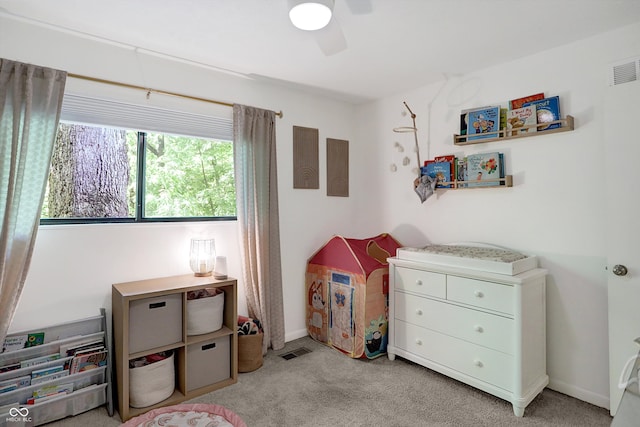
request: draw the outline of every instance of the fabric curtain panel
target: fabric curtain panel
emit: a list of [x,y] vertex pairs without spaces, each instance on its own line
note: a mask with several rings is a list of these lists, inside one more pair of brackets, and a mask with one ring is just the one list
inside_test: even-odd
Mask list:
[[4,341],[22,291],[29,267],[37,232],[64,91],[66,79],[66,72],[8,60],[0,58],[0,219],[1,223],[0,246],[0,345]]
[[249,316],[262,322],[264,333],[262,349],[264,355],[270,346],[275,350],[283,348],[285,342],[279,223],[276,158],[275,112],[241,105],[233,105],[234,153],[238,224],[241,243],[241,258],[244,286]]

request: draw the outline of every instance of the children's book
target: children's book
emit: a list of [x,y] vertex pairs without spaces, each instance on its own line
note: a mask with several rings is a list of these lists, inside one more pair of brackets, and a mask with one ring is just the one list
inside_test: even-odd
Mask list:
[[535,94],[512,100],[509,103],[509,109],[512,109],[511,110],[523,107],[526,103],[538,100],[540,100],[544,99],[544,93],[538,93],[536,94]]
[[[536,109],[537,123],[547,123],[559,120],[560,118],[559,96],[556,96],[530,102],[525,104],[525,106],[535,106]],[[555,123],[545,127],[539,127],[538,130],[543,131],[558,128],[560,127],[560,123]]]
[[468,118],[467,141],[485,138],[496,138],[499,136],[500,116],[500,106],[495,106],[471,111],[468,114]]
[[94,369],[103,366],[107,365],[107,350],[104,350],[93,353],[80,355],[75,357],[71,363],[69,373],[72,374],[85,371],[90,369]]
[[455,174],[456,169],[455,156],[453,155],[446,155],[442,156],[438,156],[434,157],[434,161],[437,162],[448,162],[450,165],[450,170],[449,181],[454,181],[456,176],[456,172]]
[[437,180],[436,188],[448,188],[452,186],[448,183],[451,182],[451,167],[449,162],[437,162],[433,160],[429,160],[424,163],[427,165],[421,168],[422,175],[427,175],[433,179]]
[[[499,178],[502,176],[500,157],[500,153],[496,152],[491,152],[487,153],[480,153],[467,156],[467,165],[468,187],[487,186],[499,186],[500,184]],[[484,181],[495,180],[495,182],[486,182]]]
[[514,136],[520,134],[536,132],[538,127],[536,127],[537,121],[536,110],[535,106],[528,106],[512,110],[507,111],[507,136]]

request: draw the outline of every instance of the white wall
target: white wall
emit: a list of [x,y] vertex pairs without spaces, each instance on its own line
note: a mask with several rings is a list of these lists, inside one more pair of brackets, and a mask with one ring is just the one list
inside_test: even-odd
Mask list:
[[[355,137],[353,126],[354,106],[319,96],[295,91],[135,52],[122,46],[94,41],[13,20],[0,14],[0,57],[62,69],[74,73],[211,99],[240,103],[284,112],[284,117],[276,121],[282,262],[286,332],[287,341],[306,335],[304,315],[304,274],[307,258],[335,233],[359,236],[360,227],[375,229],[376,217],[355,221],[359,199],[352,180],[352,197],[326,197],[326,137],[350,140],[350,176],[357,177],[366,166],[361,160],[363,148]],[[98,314],[98,307],[111,307],[111,284],[131,280],[190,273],[188,262],[188,242],[193,235],[206,234],[215,237],[218,252],[229,257],[229,275],[239,278],[239,313],[247,315],[240,267],[236,221],[210,223],[75,225],[40,227],[29,275],[10,330],[17,331]],[[293,190],[292,125],[318,128],[320,138],[320,190]],[[68,79],[66,91],[189,110],[198,113],[231,116],[231,108],[154,95],[147,101],[143,92]]]
[[[356,108],[331,100],[139,54],[115,45],[105,45],[11,20],[0,14],[0,57],[30,62],[83,74],[199,96],[284,111],[284,118],[277,121],[282,257],[287,341],[305,334],[303,275],[307,258],[333,234],[363,237],[388,230],[405,245],[461,241],[481,241],[510,247],[540,256],[541,266],[549,270],[547,293],[548,368],[552,388],[601,406],[608,406],[607,307],[604,240],[606,220],[602,203],[606,189],[602,175],[603,139],[603,94],[606,89],[606,70],[608,62],[640,54],[640,29],[638,25],[465,76],[449,76],[447,81]],[[219,251],[229,256],[229,275],[240,277],[235,222],[224,223],[70,226],[41,227],[30,272],[11,330],[19,330],[95,314],[99,306],[110,306],[111,283],[188,272],[187,245],[190,236],[202,232],[214,235]],[[412,135],[392,133],[394,127],[410,125],[410,117],[402,115],[405,99],[417,115],[422,158],[451,153],[459,155],[498,149],[506,154],[507,172],[514,175],[514,188],[445,191],[421,204],[412,189],[413,176],[409,167],[400,166],[402,157],[392,146],[395,141],[401,142],[412,160]],[[458,131],[458,113],[463,108],[499,103],[539,91],[560,96],[562,113],[576,117],[576,131],[468,147],[453,146],[452,135]],[[320,190],[292,190],[292,129],[293,124],[320,129]],[[324,140],[328,137],[350,140],[350,198],[326,197]],[[103,89],[69,80],[69,89],[83,93],[98,93]],[[115,97],[143,97],[110,89]],[[152,98],[157,104],[185,103]],[[189,103],[183,107],[198,110],[209,108]],[[391,160],[398,164],[398,172],[389,172]],[[241,293],[240,312],[244,311]]]
[[[383,227],[406,245],[468,241],[486,242],[508,247],[539,256],[541,266],[549,270],[547,286],[547,357],[551,388],[604,407],[608,406],[608,357],[606,265],[605,239],[606,223],[604,200],[606,191],[602,165],[604,152],[603,96],[607,87],[607,64],[617,60],[640,55],[640,24],[610,33],[464,76],[447,76],[442,82],[378,101],[358,111],[360,138],[369,141],[368,162],[372,171],[369,186],[380,190],[371,194],[371,209],[377,209]],[[507,100],[538,92],[561,97],[561,114],[575,116],[576,128],[574,132],[466,146],[453,146],[452,135],[459,132],[459,113],[461,109],[486,105],[506,104]],[[490,151],[504,151],[507,171],[514,176],[514,188],[441,191],[422,205],[412,188],[412,169],[416,164],[412,134],[399,134],[392,131],[394,127],[411,125],[410,117],[400,114],[405,110],[402,101],[406,101],[416,114],[422,160],[448,154],[462,155]],[[408,151],[412,166],[403,167],[400,160]],[[392,145],[399,141],[406,149],[400,154]],[[394,174],[388,167],[393,160],[399,167]]]

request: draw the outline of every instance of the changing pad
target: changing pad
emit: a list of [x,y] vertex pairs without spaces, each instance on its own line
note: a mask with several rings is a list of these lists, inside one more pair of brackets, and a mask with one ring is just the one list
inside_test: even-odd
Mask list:
[[431,245],[421,248],[402,247],[397,250],[397,258],[401,259],[453,266],[501,274],[515,275],[534,268],[538,266],[536,257],[523,254],[509,249],[488,245],[464,245],[452,244],[450,245]]

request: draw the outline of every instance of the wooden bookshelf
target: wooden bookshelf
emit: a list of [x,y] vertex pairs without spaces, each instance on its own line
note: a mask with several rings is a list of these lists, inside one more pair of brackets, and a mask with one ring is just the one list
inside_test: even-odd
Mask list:
[[[467,140],[468,136],[455,134],[453,136],[453,143],[460,146],[484,143],[490,142],[503,141],[520,138],[545,135],[556,133],[565,132],[574,130],[574,118],[568,114],[567,116],[556,121],[525,126],[515,129],[519,132],[514,135],[507,135],[508,132],[513,132],[513,130],[504,128],[495,132],[488,133],[482,135],[494,135],[493,137]],[[535,132],[523,132],[521,131],[531,128],[543,128],[554,124],[560,124],[560,127],[548,130],[539,130]]]

